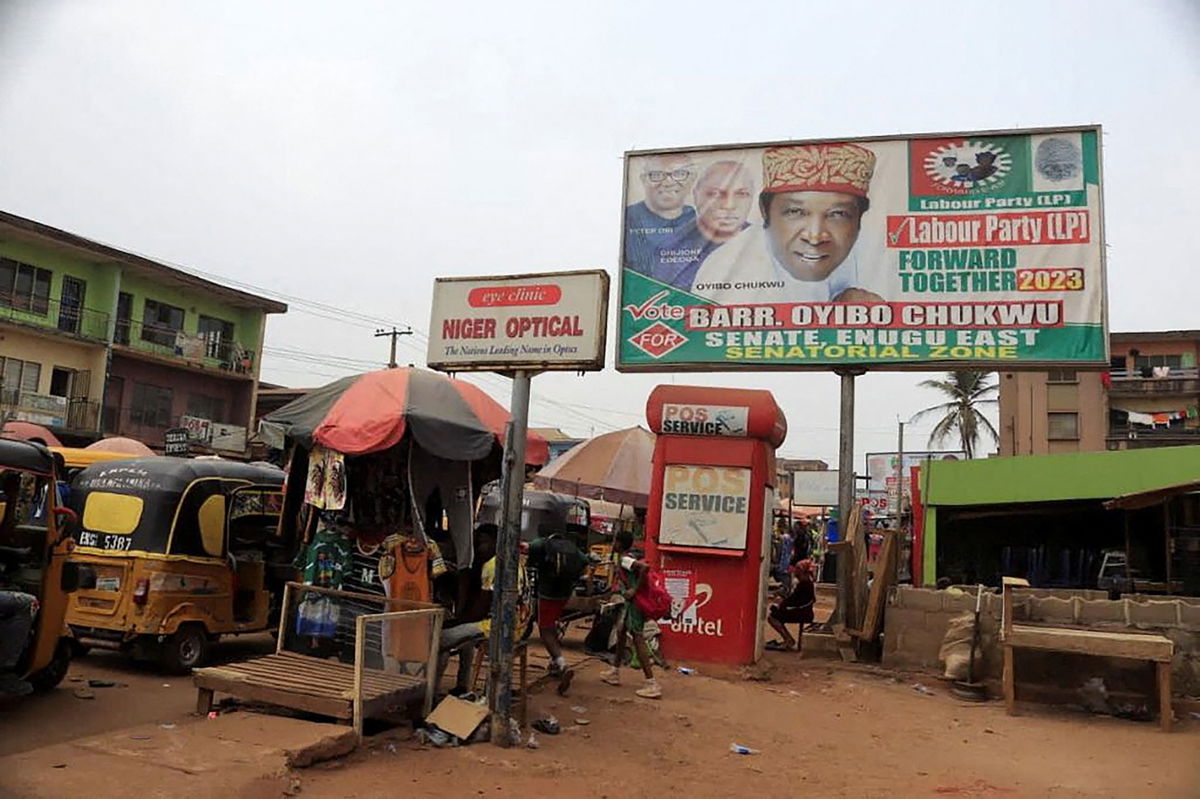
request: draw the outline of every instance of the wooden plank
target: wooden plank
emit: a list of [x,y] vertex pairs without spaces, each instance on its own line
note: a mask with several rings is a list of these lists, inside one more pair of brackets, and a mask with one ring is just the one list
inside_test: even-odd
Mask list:
[[219,680],[205,679],[205,686],[217,692],[228,694],[246,701],[259,702],[345,719],[351,718],[351,706],[349,701],[309,695],[252,684],[233,682],[224,683]]
[[[325,665],[284,663],[266,658],[262,658],[234,665],[241,672],[254,675],[287,677],[336,683],[349,690],[353,683],[353,673],[349,664],[331,664]],[[407,685],[407,680],[414,679],[403,675],[393,674],[367,668],[364,672],[364,681],[366,685],[390,690],[399,679]]]
[[[229,678],[236,674],[246,679],[283,682],[305,686],[335,688],[341,691],[350,691],[354,683],[351,668],[345,664],[300,657],[285,663],[275,655],[219,667],[208,667]],[[369,669],[364,671],[364,683],[368,692],[386,692],[400,688],[407,688],[421,682],[415,677]]]
[[1015,711],[1015,690],[1014,657],[1013,647],[1006,643],[1003,648],[1003,689],[1006,711],[1008,715],[1013,715]]
[[1014,625],[1009,634],[1008,643],[1015,647],[1102,656],[1157,661],[1169,661],[1173,654],[1173,644],[1170,639],[1158,635],[1108,632],[1103,631]]
[[[336,679],[307,673],[283,673],[258,669],[238,672],[246,681],[263,684],[285,686],[308,693],[335,695],[353,697],[353,682],[348,675],[336,675]],[[365,695],[371,696],[411,687],[418,680],[397,675],[395,679],[384,679],[374,676],[364,682],[363,690]]]
[[198,688],[197,695],[197,704],[196,711],[198,715],[205,716],[212,710],[213,698],[213,690],[205,688]]
[[219,675],[200,675],[196,680],[197,687],[213,688],[228,693],[236,693],[230,686],[245,686],[248,688],[267,688],[300,696],[310,697],[315,699],[349,703],[349,692],[318,685],[286,684],[249,678],[235,673]]
[[1161,661],[1156,664],[1157,676],[1157,685],[1159,694],[1160,714],[1160,728],[1165,732],[1171,732],[1173,717],[1171,698],[1171,663]]
[[866,613],[861,630],[848,630],[849,634],[867,642],[874,641],[879,635],[883,619],[887,592],[895,578],[896,556],[896,531],[887,531],[884,535],[884,540],[877,563],[882,563],[882,571],[875,578],[871,586],[866,605]]
[[363,714],[363,693],[364,689],[363,672],[365,664],[366,620],[360,615],[356,620],[352,697],[353,705],[353,728],[360,741],[363,734],[364,721]]

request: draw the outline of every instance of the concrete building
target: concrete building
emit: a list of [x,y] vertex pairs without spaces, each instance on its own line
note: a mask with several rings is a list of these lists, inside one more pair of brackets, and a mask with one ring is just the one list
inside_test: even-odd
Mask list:
[[1200,443],[1200,378],[1197,367],[1200,356],[1200,330],[1156,332],[1114,333],[1110,335],[1111,364],[1108,371],[1001,372],[999,400],[1000,455],[1053,454],[1182,445]]
[[188,425],[199,441],[218,451],[242,452],[253,417],[266,315],[288,310],[282,303],[223,286],[169,266],[15,215],[0,211],[0,386],[4,411],[12,417],[40,423],[76,444],[105,435],[125,435],[159,448],[166,429]]

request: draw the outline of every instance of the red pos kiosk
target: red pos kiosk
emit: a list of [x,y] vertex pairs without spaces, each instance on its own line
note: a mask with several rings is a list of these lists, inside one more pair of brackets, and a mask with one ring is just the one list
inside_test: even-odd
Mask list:
[[755,663],[763,654],[762,625],[765,612],[776,474],[775,451],[786,436],[786,419],[769,391],[666,385],[655,388],[646,403],[649,427],[657,433],[645,545],[647,561],[663,571],[672,601],[672,621],[662,627],[664,651],[668,656],[689,660],[738,664]]

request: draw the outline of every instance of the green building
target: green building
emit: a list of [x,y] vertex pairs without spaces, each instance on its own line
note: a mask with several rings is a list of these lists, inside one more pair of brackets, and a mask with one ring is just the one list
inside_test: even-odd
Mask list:
[[187,425],[195,438],[217,451],[242,452],[252,423],[267,314],[287,312],[285,304],[206,280],[187,272],[17,215],[0,212],[0,406],[7,417],[47,426],[66,443],[81,443],[106,435],[129,436],[159,448],[166,430]]
[[1104,551],[1128,553],[1131,567],[1148,579],[1164,580],[1172,572],[1179,578],[1200,548],[1200,509],[1194,501],[1183,504],[1172,516],[1157,506],[1130,511],[1105,509],[1104,502],[1126,495],[1200,481],[1200,445],[1161,448],[932,462],[923,466],[918,481],[918,530],[923,584],[931,585],[944,576],[957,583],[996,583],[1000,575],[1022,576],[1041,587],[1095,588]]

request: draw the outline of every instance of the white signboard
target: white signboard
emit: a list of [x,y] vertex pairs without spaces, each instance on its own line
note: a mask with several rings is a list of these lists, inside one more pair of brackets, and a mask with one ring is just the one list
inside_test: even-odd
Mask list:
[[791,473],[792,481],[792,502],[799,505],[837,507],[839,503],[838,498],[838,489],[839,471],[799,471]]
[[662,434],[713,436],[745,437],[747,432],[749,408],[744,406],[732,406],[677,404],[664,404],[662,412]]
[[609,278],[603,270],[496,277],[437,278],[434,285],[427,361],[430,368],[451,371],[532,369],[541,370],[596,370],[604,368]]
[[751,485],[751,469],[689,465],[669,465],[665,467],[659,540],[659,544],[724,549],[745,549],[746,545]]
[[211,437],[211,432],[212,424],[211,420],[205,418],[185,415],[180,418],[180,426],[188,430],[189,436],[192,441],[207,444]]

